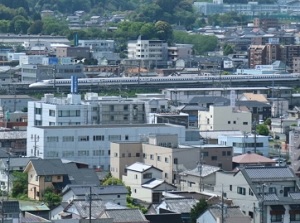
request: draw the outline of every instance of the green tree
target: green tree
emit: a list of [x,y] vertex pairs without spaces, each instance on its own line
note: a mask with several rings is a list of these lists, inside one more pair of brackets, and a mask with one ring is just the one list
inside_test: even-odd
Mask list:
[[265,120],[264,123],[266,125],[270,127],[271,125],[271,118],[269,118]]
[[56,193],[55,193],[54,189],[50,188],[46,188],[44,192],[43,199],[44,202],[51,208],[56,206],[60,204],[61,202],[61,197]]
[[234,53],[234,49],[233,49],[232,45],[228,44],[224,44],[223,49],[223,55],[227,56],[228,55]]
[[43,29],[43,22],[41,20],[37,20],[33,22],[30,26],[28,30],[28,33],[31,34],[38,34],[42,33]]
[[42,20],[43,22],[43,34],[51,35],[52,34],[57,34],[61,35],[65,34],[69,30],[68,26],[65,21],[62,21],[55,18],[49,17],[47,17]]
[[12,174],[13,178],[12,176],[13,181],[12,194],[13,197],[17,197],[23,195],[27,195],[28,180],[28,176],[27,174],[22,172],[14,171]]
[[108,178],[102,182],[102,185],[106,186],[109,185],[124,185],[124,183],[119,179],[114,177],[110,177]]
[[260,135],[268,136],[269,134],[269,129],[267,125],[263,124],[260,124],[256,126],[256,132]]
[[192,208],[190,213],[191,221],[192,223],[196,223],[197,218],[207,210],[208,206],[208,204],[205,199],[201,199],[197,204],[192,207],[194,208]]
[[158,38],[158,39],[166,41],[172,41],[173,37],[173,30],[170,24],[166,22],[162,21],[159,21],[155,23],[156,35]]

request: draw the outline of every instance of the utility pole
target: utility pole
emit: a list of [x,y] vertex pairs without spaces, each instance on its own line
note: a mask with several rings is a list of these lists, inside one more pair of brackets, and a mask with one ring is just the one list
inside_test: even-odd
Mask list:
[[257,124],[255,119],[254,124],[254,153],[258,152],[257,151],[257,144],[256,146],[257,142],[257,133],[256,126]]
[[10,184],[10,152],[8,152],[7,168],[7,200],[9,200],[9,196]]
[[92,205],[92,188],[90,185],[89,190],[90,190],[89,193],[89,223],[93,222],[92,221],[91,219],[92,215],[91,209]]
[[223,183],[222,185],[222,189],[221,204],[221,223],[224,223],[224,196],[223,187]]

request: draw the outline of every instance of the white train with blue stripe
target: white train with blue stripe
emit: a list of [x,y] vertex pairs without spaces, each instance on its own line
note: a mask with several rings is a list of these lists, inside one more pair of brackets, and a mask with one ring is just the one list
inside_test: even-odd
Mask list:
[[[186,75],[178,76],[156,77],[128,77],[106,78],[78,78],[78,86],[91,86],[124,85],[138,85],[149,84],[147,85],[156,84],[196,83],[198,82],[201,83],[217,81],[222,82],[241,82],[270,81],[280,81],[278,80],[287,81],[300,80],[300,73],[294,73],[292,74],[277,74],[255,75],[228,75],[206,76],[184,76]],[[33,83],[28,86],[31,88],[56,87],[63,86],[71,86],[71,79],[52,79],[48,80],[44,80],[39,82]]]

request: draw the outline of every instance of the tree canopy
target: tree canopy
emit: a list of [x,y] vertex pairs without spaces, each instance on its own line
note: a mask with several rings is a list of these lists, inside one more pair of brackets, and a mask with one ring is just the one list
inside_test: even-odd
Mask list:
[[201,199],[197,204],[192,207],[194,208],[192,208],[190,213],[191,221],[192,223],[196,223],[197,218],[207,210],[208,206],[208,204],[205,199]]
[[18,197],[22,195],[27,195],[28,177],[28,175],[27,174],[22,172],[14,171],[12,174],[13,178],[13,182],[12,195],[14,197]]
[[256,126],[256,130],[259,135],[261,135],[268,136],[269,134],[269,129],[267,125],[263,124],[260,124]]

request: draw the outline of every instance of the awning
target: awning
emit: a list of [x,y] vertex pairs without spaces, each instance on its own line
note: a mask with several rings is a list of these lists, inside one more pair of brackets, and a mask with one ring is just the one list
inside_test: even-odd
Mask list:
[[285,213],[285,209],[283,205],[272,205],[270,206],[271,208],[270,214],[273,215],[283,214]]
[[296,204],[294,205],[290,205],[290,208],[289,213],[292,214],[300,214],[300,205]]

